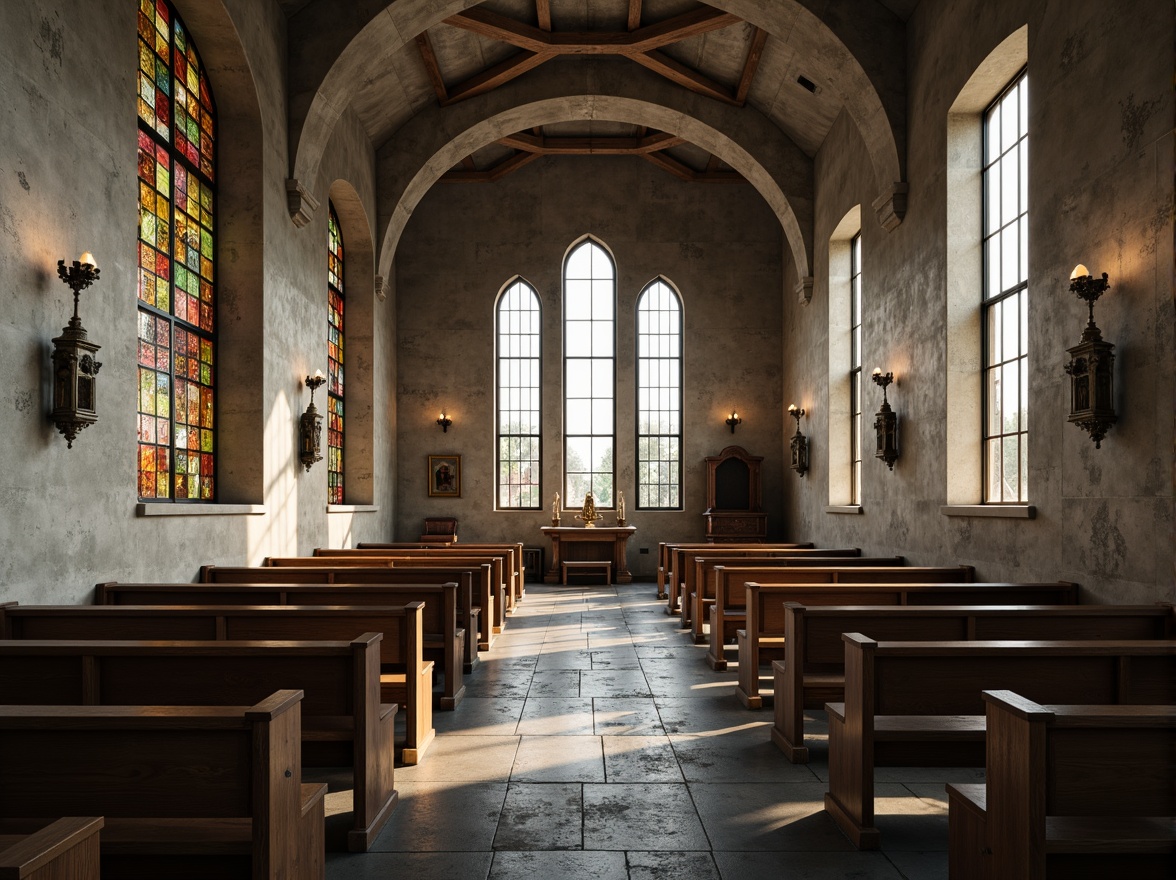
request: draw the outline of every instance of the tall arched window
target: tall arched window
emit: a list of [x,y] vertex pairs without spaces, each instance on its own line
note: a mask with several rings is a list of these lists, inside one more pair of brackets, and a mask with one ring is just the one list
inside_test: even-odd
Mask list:
[[338,218],[333,205],[329,203],[328,220],[328,351],[328,504],[342,504],[344,495],[343,476],[344,408],[344,373],[343,369],[344,349],[343,319],[344,315],[344,251]]
[[165,0],[141,0],[138,18],[138,161],[139,195],[138,292],[138,495],[143,500],[210,501],[215,500],[215,271],[215,105],[200,56],[180,18]]
[[588,491],[592,491],[597,507],[612,507],[614,503],[615,394],[614,389],[615,352],[615,267],[609,254],[593,240],[585,239],[567,255],[564,268],[564,347],[565,505],[577,507]]
[[851,505],[861,505],[862,433],[862,360],[861,245],[861,236],[860,232],[850,242],[850,351],[849,372],[850,384],[850,469]]
[[541,394],[541,314],[539,297],[532,287],[519,278],[505,288],[499,298],[496,311],[497,343],[497,447],[498,474],[497,503],[498,509],[539,509],[542,505],[540,495]]
[[682,424],[682,310],[679,296],[671,286],[659,278],[647,286],[639,296],[637,306],[637,507],[649,509],[680,509]]

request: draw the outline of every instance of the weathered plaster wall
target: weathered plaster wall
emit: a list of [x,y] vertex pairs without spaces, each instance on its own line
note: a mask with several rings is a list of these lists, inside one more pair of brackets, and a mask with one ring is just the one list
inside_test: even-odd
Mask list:
[[[1147,601],[1176,598],[1173,576],[1173,94],[1173,6],[1165,0],[1137,0],[1109,5],[1095,0],[1068,3],[923,0],[908,24],[909,211],[899,229],[885,234],[870,217],[869,165],[859,137],[842,117],[816,157],[815,297],[806,308],[785,297],[785,370],[789,385],[802,384],[814,398],[814,468],[785,504],[799,539],[907,555],[913,563],[972,563],[983,579],[1076,579],[1092,601]],[[1038,512],[1035,520],[945,517],[938,512],[946,497],[946,333],[947,111],[975,69],[1006,36],[1027,23],[1030,92],[1030,500]],[[889,397],[900,415],[901,456],[892,473],[872,457],[872,416],[882,397],[871,384],[864,393],[867,438],[862,516],[828,514],[827,417],[818,410],[827,397],[828,237],[847,210],[863,204],[863,315],[865,370],[877,365],[900,376]],[[1110,275],[1112,290],[1095,308],[1104,337],[1116,344],[1119,421],[1097,451],[1086,434],[1068,423],[1068,378],[1061,370],[1085,323],[1085,306],[1068,292],[1068,272],[1077,261]]]
[[[612,251],[617,263],[617,487],[625,493],[629,520],[638,530],[630,546],[630,567],[638,576],[655,574],[657,541],[700,539],[706,496],[704,458],[734,442],[765,458],[764,486],[771,531],[781,533],[782,471],[777,456],[781,400],[780,307],[782,244],[779,223],[752,187],[685,184],[637,159],[587,157],[540,160],[492,185],[435,185],[410,219],[397,253],[398,465],[396,526],[398,538],[416,538],[427,515],[457,515],[461,538],[543,544],[537,528],[550,523],[550,503],[562,475],[561,328],[561,272],[565,251],[585,233],[594,235]],[[661,273],[680,288],[684,311],[684,509],[680,512],[643,512],[636,509],[634,450],[634,310],[639,291]],[[497,291],[517,273],[537,289],[543,306],[543,510],[495,512],[494,357],[493,318]],[[460,500],[427,497],[427,454],[462,454],[463,482]],[[733,437],[723,421],[734,407],[744,420]],[[434,423],[443,408],[455,423],[444,435]]]
[[[231,374],[233,389],[225,389],[219,423],[239,425],[221,475],[223,499],[263,506],[263,514],[137,517],[135,490],[136,318],[135,5],[111,0],[0,3],[0,259],[4,307],[0,321],[0,369],[6,377],[0,405],[0,597],[25,602],[86,602],[95,580],[193,579],[201,562],[255,562],[267,554],[301,551],[328,541],[325,466],[306,474],[296,464],[296,419],[309,398],[300,378],[325,363],[325,212],[305,229],[295,230],[286,211],[284,182],[288,174],[285,74],[285,21],[276,2],[176,0],[208,64],[221,115],[223,195],[221,203],[222,350],[235,350],[235,363],[221,363],[222,382]],[[101,345],[97,424],[82,432],[70,451],[49,422],[49,345],[69,317],[70,291],[56,279],[55,261],[91,249],[102,268],[101,280],[81,296],[81,316],[92,340]],[[347,179],[373,218],[372,152],[361,132],[344,124],[336,134],[330,174]],[[391,532],[389,504],[376,513],[355,514],[348,535],[356,540],[381,537]],[[375,452],[375,487],[387,487],[388,441]],[[386,353],[375,360],[373,370],[388,370]],[[377,346],[388,343],[383,327],[376,332]]]

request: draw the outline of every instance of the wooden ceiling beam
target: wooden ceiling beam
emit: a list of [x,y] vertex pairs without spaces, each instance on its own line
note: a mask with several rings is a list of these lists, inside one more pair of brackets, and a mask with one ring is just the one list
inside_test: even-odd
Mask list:
[[627,21],[627,27],[630,32],[639,29],[641,21],[642,9],[642,0],[629,0],[629,5]]
[[726,88],[698,72],[687,67],[661,52],[654,51],[629,56],[636,62],[658,74],[690,90],[725,103],[738,106],[734,98]]
[[741,106],[745,105],[748,95],[756,74],[768,36],[767,32],[763,28],[756,27],[754,31],[741,77],[735,93],[735,100]]
[[742,20],[736,16],[708,6],[678,15],[657,23],[640,28],[629,35],[632,41],[631,47],[633,51],[644,53],[663,46],[740,23]]
[[427,31],[424,31],[415,38],[421,56],[429,79],[439,102],[443,104],[450,99]]
[[666,153],[658,152],[641,154],[648,161],[683,181],[699,183],[741,183],[746,182],[744,178],[736,172],[710,171],[698,172]]
[[486,183],[495,182],[539,158],[541,154],[521,152],[508,157],[491,168],[480,171],[456,170],[450,170],[440,178],[440,182],[467,183]]
[[533,69],[555,57],[554,53],[534,53],[523,51],[471,77],[460,84],[449,89],[449,97],[441,103],[446,106],[489,91]]
[[476,6],[445,19],[445,23],[488,38],[508,43],[535,53],[543,53],[551,48],[550,40],[552,35],[540,29],[499,14],[480,6]]
[[550,0],[536,0],[536,15],[539,29],[548,32],[552,31],[552,24],[550,6]]
[[685,139],[672,134],[660,133],[643,137],[606,136],[602,137],[539,137],[522,133],[499,139],[498,143],[511,148],[540,155],[639,155],[665,149],[685,143]]

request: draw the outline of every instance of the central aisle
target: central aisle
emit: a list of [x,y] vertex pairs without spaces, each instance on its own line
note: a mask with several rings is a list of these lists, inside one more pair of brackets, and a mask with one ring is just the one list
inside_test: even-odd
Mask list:
[[736,672],[716,673],[704,662],[705,647],[694,645],[647,583],[621,586],[573,587],[531,585],[506,629],[467,680],[467,695],[456,711],[434,713],[438,736],[420,765],[395,769],[400,802],[370,854],[328,854],[328,880],[357,878],[591,880],[755,880],[759,878],[856,878],[940,880],[947,877],[944,779],[975,780],[967,771],[905,771],[923,782],[881,776],[879,815],[885,850],[858,854],[822,810],[828,768],[823,743],[817,743],[811,765],[790,765],[770,741],[771,708],[756,713],[743,709],[734,695]]

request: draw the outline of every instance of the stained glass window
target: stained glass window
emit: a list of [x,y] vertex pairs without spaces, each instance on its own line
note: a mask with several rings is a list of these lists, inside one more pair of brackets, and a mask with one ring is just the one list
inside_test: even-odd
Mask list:
[[498,489],[498,508],[503,509],[537,509],[542,506],[540,495],[541,388],[540,371],[540,302],[536,291],[524,281],[518,279],[503,291],[496,310],[497,337]]
[[138,496],[145,500],[208,501],[215,500],[215,150],[215,110],[207,78],[198,53],[182,22],[165,0],[140,0],[138,19],[138,134],[139,232],[138,255]]
[[651,509],[680,509],[682,422],[682,332],[681,305],[677,293],[659,278],[644,289],[637,302],[637,507]]
[[344,314],[344,248],[337,214],[331,204],[328,214],[328,454],[328,504],[343,504],[344,376],[343,368],[344,348],[343,318]]

